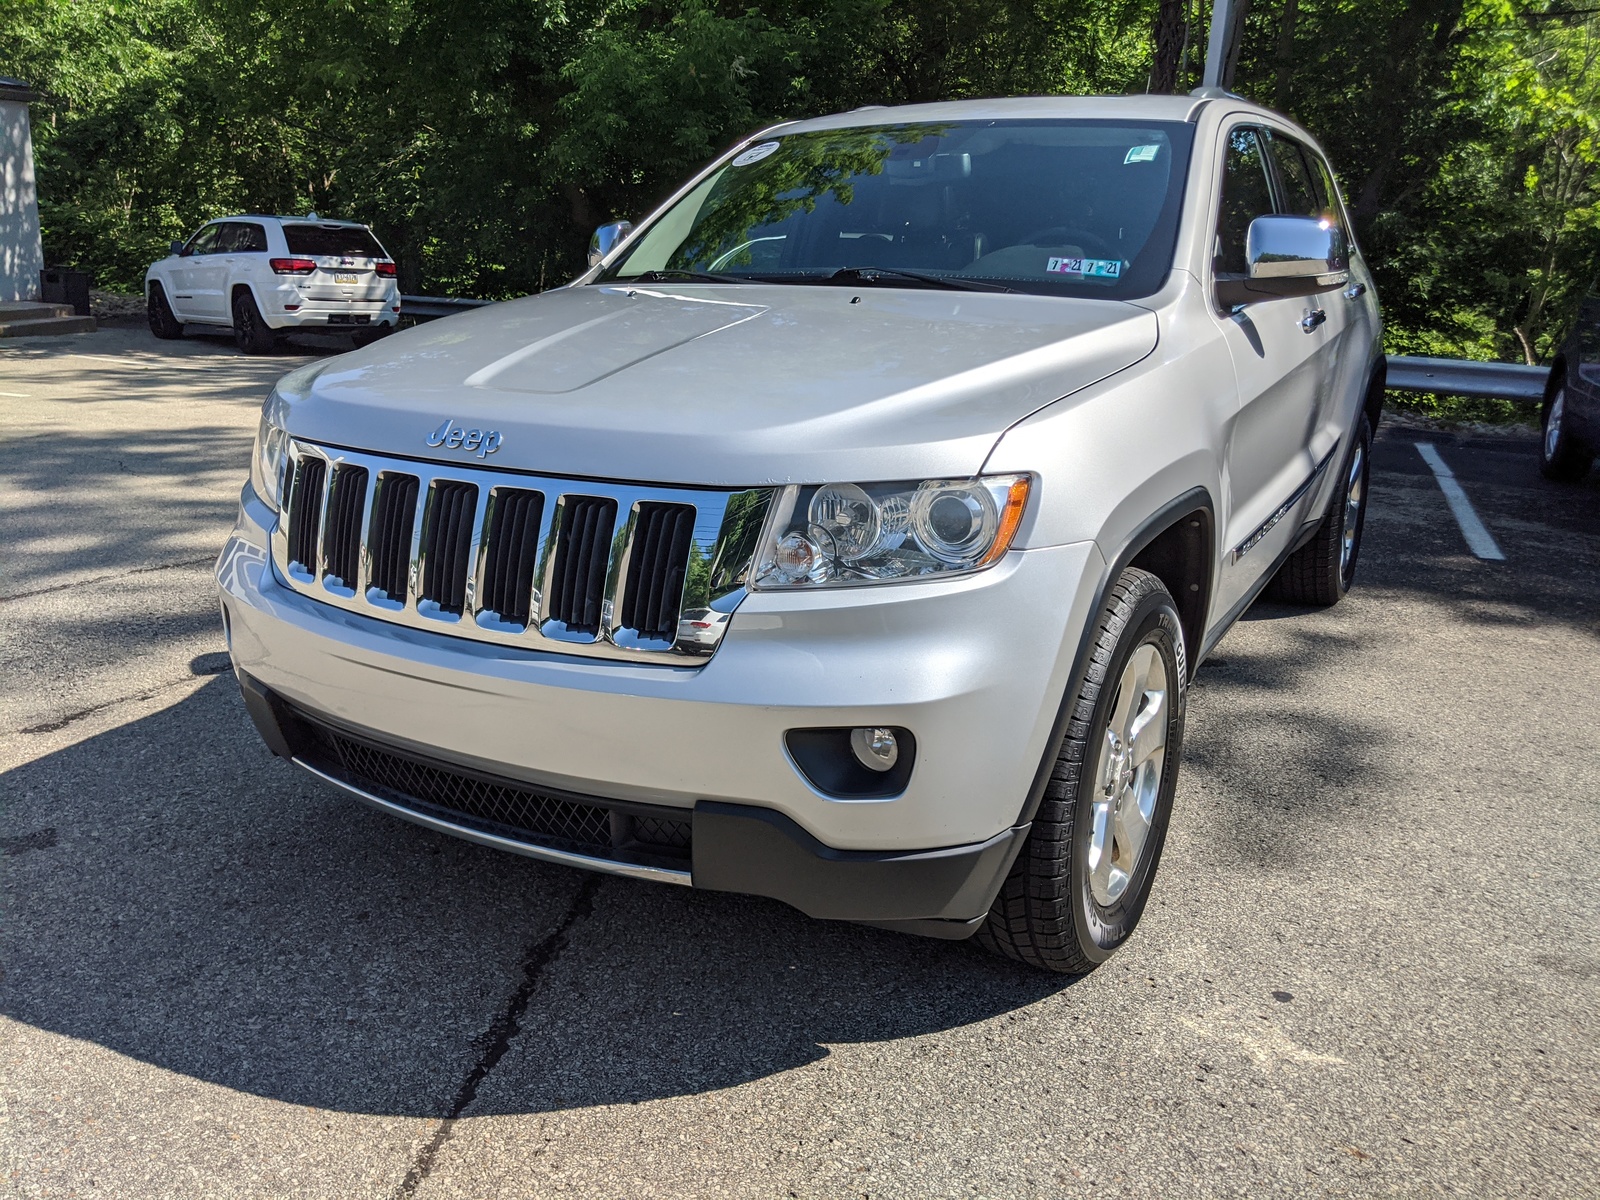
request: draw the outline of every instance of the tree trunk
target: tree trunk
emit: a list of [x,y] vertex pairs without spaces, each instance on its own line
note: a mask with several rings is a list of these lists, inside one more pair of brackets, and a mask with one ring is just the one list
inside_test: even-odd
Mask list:
[[1279,28],[1276,55],[1274,96],[1273,105],[1278,111],[1287,113],[1290,109],[1293,68],[1294,44],[1299,4],[1298,0],[1285,0]]
[[1250,7],[1250,0],[1235,0],[1230,26],[1224,48],[1224,58],[1221,85],[1224,89],[1231,91],[1234,85],[1234,79],[1243,44],[1245,23]]
[[1185,15],[1184,10],[1185,0],[1159,0],[1153,28],[1155,51],[1149,91],[1156,94],[1170,94],[1177,91],[1179,62],[1183,47]]

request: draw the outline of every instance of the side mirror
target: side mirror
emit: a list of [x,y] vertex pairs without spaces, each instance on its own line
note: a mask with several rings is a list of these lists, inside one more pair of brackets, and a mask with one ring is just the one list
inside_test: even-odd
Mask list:
[[1263,300],[1314,295],[1344,287],[1348,281],[1348,251],[1342,231],[1330,222],[1313,217],[1273,215],[1255,218],[1248,229],[1246,245],[1247,276],[1217,280],[1218,303],[1230,307]]
[[618,221],[599,226],[592,236],[588,252],[588,263],[592,267],[600,263],[633,229],[632,223],[627,221]]
[[181,256],[184,249],[184,243],[179,241],[173,241],[169,243],[169,251],[172,256]]

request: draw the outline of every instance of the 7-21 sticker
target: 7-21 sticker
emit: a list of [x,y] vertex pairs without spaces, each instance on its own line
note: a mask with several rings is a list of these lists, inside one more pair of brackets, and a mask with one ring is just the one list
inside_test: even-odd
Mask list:
[[1115,279],[1119,278],[1122,264],[1120,260],[1113,260],[1077,257],[1052,257],[1048,259],[1046,273],[1077,275],[1086,278],[1098,278]]

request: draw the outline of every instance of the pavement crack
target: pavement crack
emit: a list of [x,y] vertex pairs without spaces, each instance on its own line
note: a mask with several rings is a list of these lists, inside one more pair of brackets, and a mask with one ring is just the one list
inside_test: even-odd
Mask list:
[[195,672],[191,666],[191,674],[182,678],[165,682],[144,691],[119,697],[72,711],[52,720],[21,728],[15,731],[21,734],[42,734],[55,732],[81,720],[112,708],[127,704],[146,701],[183,684],[192,682],[196,675],[206,676],[211,672]]
[[124,579],[129,576],[206,565],[216,562],[216,555],[212,555],[176,562],[130,568],[111,574],[49,585],[0,597],[0,604],[71,589],[91,586]]
[[442,1119],[427,1143],[421,1148],[391,1200],[410,1200],[431,1172],[441,1147],[449,1140],[456,1122],[473,1102],[482,1083],[501,1060],[520,1031],[523,1018],[544,973],[566,947],[571,927],[591,913],[594,899],[603,877],[590,873],[584,881],[556,929],[529,945],[523,957],[521,977],[505,1006],[474,1044],[481,1047],[480,1055],[459,1086],[447,1115]]

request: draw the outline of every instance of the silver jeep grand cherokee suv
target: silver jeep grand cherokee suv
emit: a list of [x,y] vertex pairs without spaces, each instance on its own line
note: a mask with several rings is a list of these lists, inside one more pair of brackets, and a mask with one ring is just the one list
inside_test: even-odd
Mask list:
[[571,286],[447,319],[287,375],[268,397],[238,523],[217,565],[225,625],[248,710],[271,749],[386,812],[503,849],[622,876],[779,898],[809,914],[980,942],[1038,967],[1079,973],[1108,958],[1138,922],[1156,870],[1176,786],[1187,684],[1200,661],[1263,588],[1294,603],[1333,604],[1350,586],[1362,531],[1369,443],[1383,393],[1377,305],[1330,171],[1311,137],[1278,115],[1218,92],[1187,97],[1013,99],[865,110],[766,129],[717,160],[639,226],[599,230],[594,266]]

